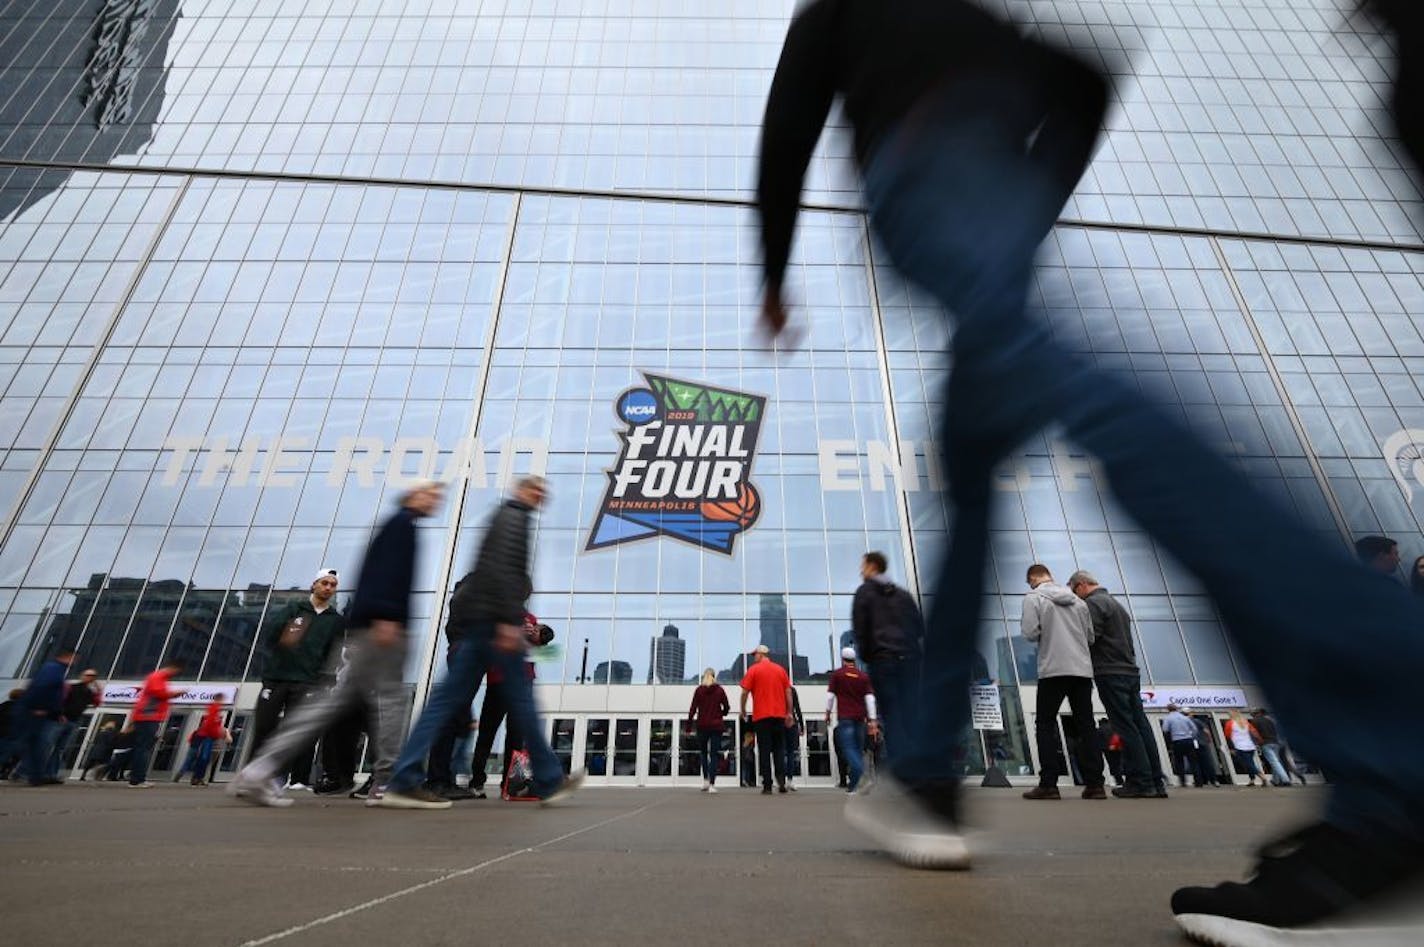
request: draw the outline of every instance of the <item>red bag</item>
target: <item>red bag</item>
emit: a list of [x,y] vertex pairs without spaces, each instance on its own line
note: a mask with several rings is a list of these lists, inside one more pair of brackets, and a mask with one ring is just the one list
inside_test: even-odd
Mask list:
[[507,801],[537,801],[533,787],[532,764],[527,750],[513,750],[508,771],[502,791],[502,798]]

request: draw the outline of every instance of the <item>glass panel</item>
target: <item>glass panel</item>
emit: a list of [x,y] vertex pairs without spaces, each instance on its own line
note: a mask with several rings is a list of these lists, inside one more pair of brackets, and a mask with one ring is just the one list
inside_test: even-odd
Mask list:
[[551,745],[563,768],[566,775],[572,771],[572,760],[574,747],[575,727],[576,721],[572,718],[554,718],[553,723]]
[[611,775],[618,776],[633,776],[637,774],[637,745],[640,720],[629,718],[619,718],[616,723],[614,742],[613,767]]
[[586,721],[585,750],[584,756],[585,766],[590,776],[603,776],[609,773],[609,759],[608,761],[610,721],[605,718],[591,718]]
[[664,718],[655,718],[650,721],[650,750],[648,776],[672,776],[672,750],[674,731],[673,720]]

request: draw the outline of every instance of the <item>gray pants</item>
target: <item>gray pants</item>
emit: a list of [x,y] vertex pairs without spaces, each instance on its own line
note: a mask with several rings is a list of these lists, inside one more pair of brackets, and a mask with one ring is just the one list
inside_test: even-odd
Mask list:
[[260,755],[248,764],[246,771],[256,778],[270,778],[285,771],[300,753],[308,754],[330,727],[360,705],[366,705],[373,732],[369,736],[375,750],[375,760],[372,768],[375,784],[382,787],[388,781],[402,744],[409,701],[402,675],[409,643],[404,639],[392,647],[375,647],[363,634],[346,646],[347,667],[344,675],[330,692],[304,701],[263,744]]

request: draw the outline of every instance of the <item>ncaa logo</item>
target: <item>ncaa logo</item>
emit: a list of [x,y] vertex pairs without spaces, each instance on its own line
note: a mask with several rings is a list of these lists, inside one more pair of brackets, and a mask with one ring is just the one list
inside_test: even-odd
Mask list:
[[628,424],[641,425],[657,419],[659,412],[659,404],[653,392],[647,389],[640,388],[627,391],[619,400],[617,408],[619,417]]

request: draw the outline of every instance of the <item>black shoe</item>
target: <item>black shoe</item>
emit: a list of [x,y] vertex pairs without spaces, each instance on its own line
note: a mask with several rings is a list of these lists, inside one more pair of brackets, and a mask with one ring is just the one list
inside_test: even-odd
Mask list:
[[[1171,904],[1178,923],[1189,936],[1202,942],[1227,947],[1248,944],[1286,942],[1291,931],[1299,935],[1337,932],[1341,943],[1400,944],[1424,942],[1424,923],[1415,911],[1412,926],[1393,926],[1381,916],[1369,916],[1397,895],[1414,893],[1424,879],[1424,845],[1366,839],[1321,822],[1297,831],[1263,847],[1254,876],[1246,883],[1227,882],[1211,888],[1187,887],[1174,892]],[[1348,935],[1352,920],[1359,921],[1360,937]]]
[[1158,792],[1155,788],[1151,789],[1146,789],[1129,786],[1120,786],[1112,788],[1111,793],[1114,797],[1126,799],[1145,798],[1158,798]]
[[368,799],[373,787],[373,777],[367,777],[364,783],[358,788],[349,793],[349,798],[364,800]]
[[772,794],[773,791],[770,785],[762,787],[761,794],[768,795]]
[[467,800],[476,798],[475,793],[468,788],[455,785],[446,788],[441,794],[448,800],[457,801]]
[[351,793],[356,788],[354,781],[348,780],[322,779],[313,789],[314,795],[323,796],[333,796]]
[[1058,800],[1062,798],[1059,789],[1055,786],[1038,786],[1033,789],[1023,793],[1023,798],[1029,800]]
[[788,787],[783,784],[778,787],[778,793],[785,794],[789,792]]
[[471,794],[470,798],[477,799],[486,799],[487,797],[483,786],[471,787]]

